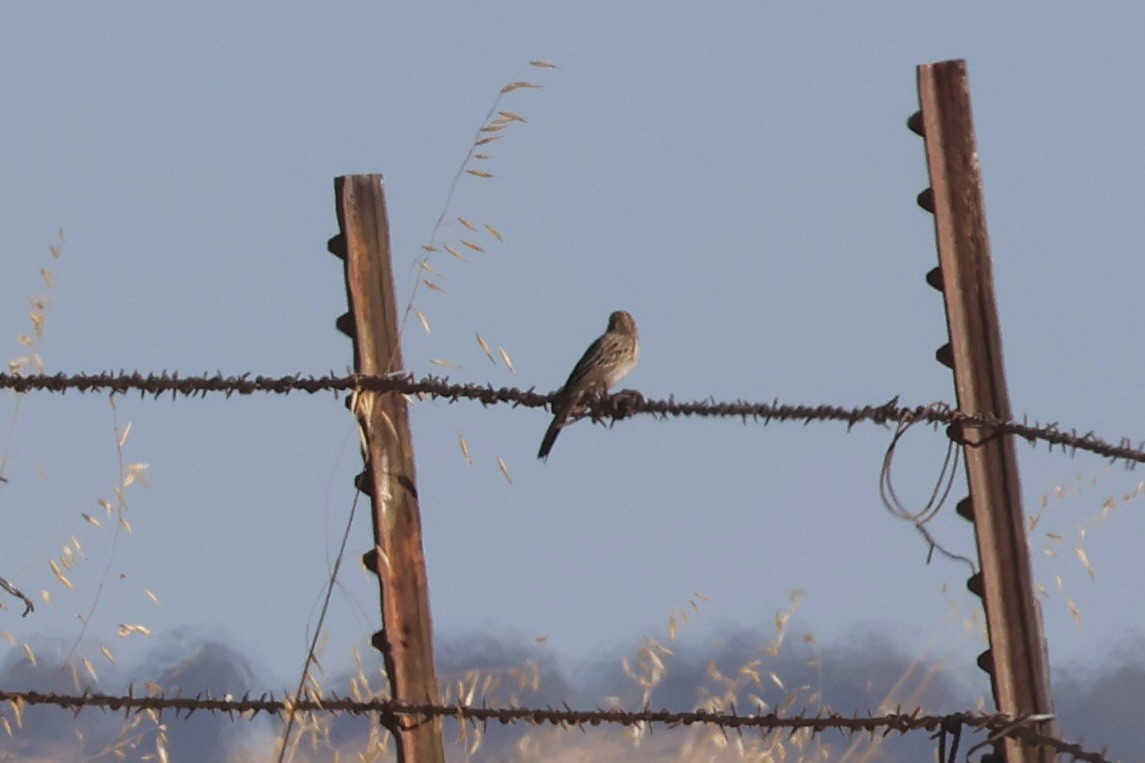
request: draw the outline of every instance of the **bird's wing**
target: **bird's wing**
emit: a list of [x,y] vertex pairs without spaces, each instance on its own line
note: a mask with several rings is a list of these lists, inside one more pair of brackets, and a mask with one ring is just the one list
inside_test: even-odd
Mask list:
[[592,373],[599,370],[602,351],[607,335],[602,335],[591,344],[574,367],[563,388],[566,393],[571,390],[582,385]]

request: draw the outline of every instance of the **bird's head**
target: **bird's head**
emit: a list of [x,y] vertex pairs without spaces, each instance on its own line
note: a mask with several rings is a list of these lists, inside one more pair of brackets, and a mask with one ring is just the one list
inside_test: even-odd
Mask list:
[[627,311],[620,310],[614,312],[610,315],[608,327],[608,332],[637,335],[637,328],[634,319]]

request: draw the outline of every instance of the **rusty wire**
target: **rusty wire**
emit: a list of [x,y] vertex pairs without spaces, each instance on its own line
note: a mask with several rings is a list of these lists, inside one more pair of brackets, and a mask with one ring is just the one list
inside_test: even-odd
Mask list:
[[926,526],[939,512],[946,502],[953,487],[958,465],[960,450],[953,439],[948,440],[947,451],[930,498],[922,508],[913,511],[905,506],[895,490],[892,474],[892,466],[898,443],[916,421],[908,415],[898,421],[894,435],[885,453],[879,481],[880,497],[885,507],[892,516],[899,520],[911,523],[929,545],[928,565],[936,550],[949,559],[967,564],[972,575],[977,572],[974,562],[966,556],[950,551],[936,539]]
[[[897,396],[882,404],[851,407],[831,405],[789,405],[774,401],[770,403],[707,400],[683,403],[670,398],[663,400],[643,399],[639,394],[625,391],[590,402],[590,410],[595,420],[615,421],[642,412],[664,417],[690,416],[730,418],[768,423],[775,421],[834,421],[846,423],[849,428],[860,422],[887,424],[906,420],[976,430],[984,438],[1012,433],[1034,444],[1040,441],[1070,452],[1087,451],[1114,462],[1145,463],[1145,442],[1136,446],[1126,437],[1115,443],[1101,439],[1092,431],[1079,435],[1076,429],[1064,430],[1056,422],[1046,425],[1021,421],[1004,421],[989,415],[963,413],[944,403],[910,407],[900,406]],[[0,388],[21,392],[38,391],[64,392],[68,390],[124,393],[137,391],[143,396],[177,395],[236,394],[308,392],[347,392],[356,389],[409,394],[446,399],[451,402],[469,398],[485,405],[502,403],[539,408],[549,403],[552,395],[509,387],[494,388],[490,385],[450,383],[448,379],[430,376],[417,379],[410,375],[379,376],[353,375],[253,377],[248,373],[235,376],[183,376],[168,373],[144,375],[138,372],[104,372],[97,374],[72,374],[38,375],[0,374]]]
[[21,616],[26,616],[35,609],[32,601],[16,587],[4,578],[0,576],[0,588],[2,588],[14,597],[20,599],[23,603],[25,608]]
[[1009,715],[962,712],[943,715],[925,714],[920,710],[875,716],[844,716],[837,713],[783,717],[776,715],[742,715],[701,710],[685,711],[653,710],[576,710],[569,708],[490,707],[461,704],[418,704],[397,702],[383,698],[361,701],[335,695],[280,700],[266,694],[256,699],[213,698],[205,694],[194,697],[136,696],[131,688],[126,696],[85,692],[75,696],[32,691],[24,692],[0,691],[0,701],[29,705],[52,705],[77,712],[88,707],[128,713],[144,711],[185,713],[185,718],[198,711],[250,717],[261,712],[282,716],[298,712],[367,715],[379,714],[384,719],[395,720],[400,717],[440,717],[488,725],[491,721],[505,725],[520,722],[536,725],[575,726],[662,724],[672,727],[710,724],[726,730],[758,729],[764,731],[810,729],[812,733],[834,730],[849,734],[858,733],[904,734],[913,731],[952,732],[962,726],[989,731],[992,737],[1015,737],[1072,756],[1072,760],[1094,763],[1110,763],[1103,754],[1087,751],[1075,744],[1037,733],[1032,725],[1045,720],[1046,716],[1014,717]]

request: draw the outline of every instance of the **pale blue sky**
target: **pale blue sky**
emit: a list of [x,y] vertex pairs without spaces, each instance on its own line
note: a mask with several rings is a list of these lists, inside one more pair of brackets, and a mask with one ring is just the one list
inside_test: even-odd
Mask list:
[[[458,362],[451,379],[554,389],[615,308],[632,311],[642,331],[642,362],[625,383],[650,396],[850,404],[952,400],[951,375],[931,359],[945,332],[940,296],[922,281],[935,262],[932,221],[913,201],[927,182],[921,141],[903,126],[916,107],[915,65],[958,56],[968,59],[1013,407],[1017,415],[1142,440],[1139,336],[1145,107],[1144,8],[1129,1],[1030,13],[1029,6],[808,5],[586,4],[201,3],[176,7],[124,2],[107,7],[7,3],[0,11],[0,207],[6,268],[0,287],[0,336],[12,358],[44,265],[58,275],[41,354],[51,372],[119,369],[320,374],[347,368],[351,346],[332,326],[346,305],[339,266],[324,248],[335,229],[332,177],[373,171],[385,174],[397,272],[404,278],[432,233],[456,171],[500,86],[524,78],[545,86],[508,95],[502,106],[529,119],[490,147],[492,180],[463,179],[447,211],[504,233],[468,265],[440,259],[445,293],[417,293],[434,334],[409,326],[404,357],[415,375],[437,371],[431,357]],[[963,591],[965,569],[927,554],[913,530],[888,518],[878,499],[878,470],[891,433],[881,428],[634,419],[609,430],[584,424],[564,432],[547,464],[533,458],[547,418],[535,410],[420,402],[413,417],[435,630],[461,642],[475,634],[532,643],[567,661],[619,658],[643,635],[662,636],[667,618],[698,591],[708,597],[691,639],[756,628],[764,640],[792,588],[808,591],[794,630],[816,632],[825,650],[863,630],[884,631],[910,652],[954,650],[972,684],[978,643],[945,614],[951,601],[968,614],[979,604]],[[119,623],[225,641],[255,662],[275,689],[294,681],[360,464],[352,418],[330,395],[118,402],[119,424],[134,423],[125,459],[149,464],[150,486],[128,491],[133,534],[117,542],[103,594],[78,652],[133,651],[114,634]],[[0,572],[27,591],[51,590],[55,604],[2,624],[20,643],[73,645],[111,553],[109,524],[97,531],[82,521],[117,479],[112,415],[105,397],[37,393],[22,401],[0,498],[5,525]],[[1056,501],[1032,538],[1052,661],[1096,664],[1145,630],[1138,551],[1145,524],[1138,500],[1088,530],[1083,545],[1097,574],[1092,582],[1073,550],[1107,498],[1131,492],[1141,473],[1019,446],[1027,512],[1057,485],[1086,487],[1080,496]],[[377,625],[375,582],[350,563],[332,609],[326,662],[339,667]],[[911,432],[895,465],[902,494],[924,500],[945,446],[940,433]],[[75,535],[87,552],[70,592],[55,583],[47,563]],[[949,547],[972,554],[972,534],[950,506],[933,531]],[[517,373],[488,363],[474,333],[509,351]],[[355,558],[370,543],[363,511],[350,548]],[[59,262],[46,254],[59,227],[68,235]],[[13,417],[12,395],[0,397],[0,422]],[[437,235],[446,244],[464,231],[454,222]],[[475,463],[463,462],[457,435],[466,437]],[[1055,576],[1082,614],[1072,618]],[[529,59],[551,60],[558,70],[531,69]]]

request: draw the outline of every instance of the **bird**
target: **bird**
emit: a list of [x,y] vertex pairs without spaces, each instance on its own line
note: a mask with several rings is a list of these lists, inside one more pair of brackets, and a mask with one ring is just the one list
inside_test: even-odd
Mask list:
[[553,419],[542,440],[537,458],[546,460],[557,437],[569,417],[587,396],[603,394],[628,374],[636,365],[639,355],[639,340],[637,327],[631,314],[626,311],[618,310],[610,314],[607,330],[590,345],[573,369],[564,385],[555,395],[552,403]]

